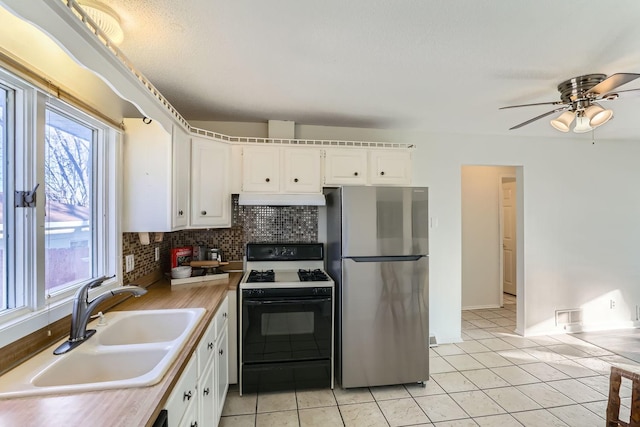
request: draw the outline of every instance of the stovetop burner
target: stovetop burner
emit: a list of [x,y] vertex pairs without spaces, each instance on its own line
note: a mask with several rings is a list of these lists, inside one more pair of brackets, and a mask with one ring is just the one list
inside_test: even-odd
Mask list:
[[265,282],[275,282],[275,275],[274,270],[265,270],[261,271],[255,270],[251,270],[246,282],[256,283]]
[[303,282],[316,281],[328,281],[329,279],[325,273],[322,270],[318,269],[311,270],[299,269],[298,274],[299,280]]

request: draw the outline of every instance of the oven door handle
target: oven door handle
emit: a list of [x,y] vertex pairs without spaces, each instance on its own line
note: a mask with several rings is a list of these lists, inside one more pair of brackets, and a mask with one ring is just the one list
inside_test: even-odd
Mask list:
[[274,305],[278,304],[281,305],[304,304],[315,304],[329,302],[332,300],[328,297],[326,298],[302,299],[287,299],[265,300],[254,300],[244,299],[243,302],[244,305],[256,306],[261,305]]

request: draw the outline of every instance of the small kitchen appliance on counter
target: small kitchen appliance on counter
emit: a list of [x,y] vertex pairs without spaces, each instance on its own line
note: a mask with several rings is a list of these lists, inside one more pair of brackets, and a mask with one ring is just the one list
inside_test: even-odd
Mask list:
[[239,285],[239,364],[239,394],[259,391],[295,389],[315,387],[333,387],[334,369],[334,304],[333,300],[334,282],[324,271],[324,246],[318,243],[304,244],[261,243],[246,245],[246,272]]
[[336,368],[338,381],[343,388],[387,385],[427,381],[429,376],[428,283],[428,188],[406,187],[344,187],[327,194],[327,267],[336,284],[336,302],[337,338]]

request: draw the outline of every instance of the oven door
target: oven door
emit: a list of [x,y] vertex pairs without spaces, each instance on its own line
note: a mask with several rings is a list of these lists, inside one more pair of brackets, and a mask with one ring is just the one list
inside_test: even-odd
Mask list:
[[276,289],[244,290],[242,298],[242,363],[271,363],[297,361],[312,361],[320,359],[330,359],[332,355],[332,344],[333,308],[331,288],[292,288],[288,289]]

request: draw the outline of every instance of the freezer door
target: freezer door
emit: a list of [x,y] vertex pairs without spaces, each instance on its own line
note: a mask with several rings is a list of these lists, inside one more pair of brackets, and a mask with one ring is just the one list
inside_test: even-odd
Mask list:
[[420,254],[428,254],[428,189],[420,187],[343,187],[342,192],[342,256],[390,256]]
[[398,258],[393,261],[379,261],[374,258],[343,259],[343,280],[340,292],[341,342],[338,353],[341,385],[345,388],[409,383],[429,380],[428,281],[428,257]]

